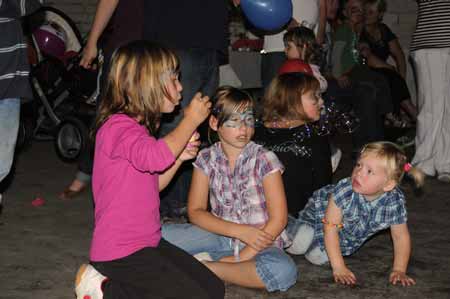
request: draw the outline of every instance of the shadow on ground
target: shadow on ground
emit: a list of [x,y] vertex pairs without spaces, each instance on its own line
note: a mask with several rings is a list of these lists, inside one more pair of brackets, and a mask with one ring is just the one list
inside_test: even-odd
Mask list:
[[[91,197],[87,192],[79,198],[68,201],[57,200],[57,195],[72,178],[76,166],[63,163],[57,159],[51,143],[36,143],[19,157],[13,182],[9,190],[4,194],[5,204],[0,220],[0,299],[25,298],[41,299],[46,298],[74,298],[72,287],[76,269],[83,262],[87,261],[89,244],[92,230],[93,211]],[[413,249],[409,272],[418,281],[416,286],[406,288],[388,285],[388,276],[392,262],[392,247],[389,233],[385,232],[377,235],[367,242],[363,248],[354,255],[345,260],[357,276],[358,284],[354,287],[337,285],[332,281],[330,268],[310,265],[302,256],[294,257],[298,265],[299,275],[297,284],[286,293],[268,293],[264,291],[247,289],[234,286],[227,286],[226,299],[248,298],[253,299],[282,298],[450,298],[450,237],[447,230],[450,226],[450,184],[445,184],[430,178],[421,194],[416,194],[407,183],[403,186],[407,195],[409,223],[413,245]],[[350,174],[351,164],[349,153],[349,139],[335,140],[344,151],[343,161],[334,179],[339,179]],[[30,202],[37,197],[45,199],[45,206],[33,207]]]

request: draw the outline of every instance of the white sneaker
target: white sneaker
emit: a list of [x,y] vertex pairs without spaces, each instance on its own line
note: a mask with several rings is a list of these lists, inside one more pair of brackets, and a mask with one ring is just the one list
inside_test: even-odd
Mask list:
[[300,225],[294,237],[293,236],[292,245],[288,248],[286,249],[286,253],[287,252],[294,255],[301,255],[306,253],[313,241],[314,235],[314,229],[311,227],[307,225]]
[[342,157],[342,151],[338,148],[336,148],[336,151],[332,154],[331,159],[332,169],[332,173],[334,173],[337,169],[339,165],[340,161]]
[[76,299],[103,299],[102,283],[107,279],[92,266],[88,264],[82,264],[79,269],[76,275],[75,287]]
[[200,253],[199,253],[195,255],[194,254],[194,258],[195,258],[201,262],[202,261],[207,261],[212,262],[213,260],[209,253],[207,252],[202,252]]
[[450,173],[447,173],[446,172],[442,173],[438,174],[438,175],[437,179],[442,182],[446,183],[450,183]]

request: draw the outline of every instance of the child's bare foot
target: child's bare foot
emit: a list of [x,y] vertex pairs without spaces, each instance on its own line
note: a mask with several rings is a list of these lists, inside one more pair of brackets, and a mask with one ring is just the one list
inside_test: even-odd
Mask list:
[[74,179],[70,185],[61,193],[58,196],[59,199],[64,200],[70,199],[75,197],[82,193],[86,188],[88,184],[84,182],[77,179]]

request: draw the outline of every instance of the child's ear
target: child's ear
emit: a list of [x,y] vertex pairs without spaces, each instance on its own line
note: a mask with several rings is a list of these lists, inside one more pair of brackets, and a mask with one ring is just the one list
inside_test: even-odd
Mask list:
[[392,190],[396,187],[397,183],[395,180],[391,179],[385,184],[385,185],[383,189],[384,192],[388,192]]
[[211,115],[209,119],[209,125],[212,130],[217,131],[218,129],[218,120],[215,116]]

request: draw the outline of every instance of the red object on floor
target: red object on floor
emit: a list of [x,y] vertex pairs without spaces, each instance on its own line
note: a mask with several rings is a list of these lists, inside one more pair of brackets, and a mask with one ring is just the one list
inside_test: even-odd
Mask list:
[[38,197],[34,199],[31,203],[34,207],[38,207],[43,205],[45,204],[45,200],[41,198]]

